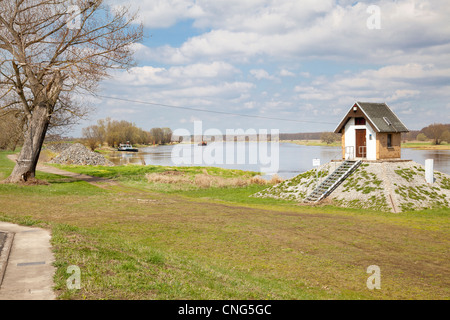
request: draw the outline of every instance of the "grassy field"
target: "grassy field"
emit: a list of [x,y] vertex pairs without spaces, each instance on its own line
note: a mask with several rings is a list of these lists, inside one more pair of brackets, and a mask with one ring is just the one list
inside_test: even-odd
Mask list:
[[[237,183],[237,181],[250,181],[256,173],[214,168],[172,168],[151,166],[89,167],[57,166],[64,169],[117,180],[119,184],[106,188],[99,188],[82,181],[75,181],[65,177],[39,172],[37,178],[48,181],[48,185],[25,186],[0,184],[0,220],[51,229],[57,270],[55,277],[56,289],[59,299],[382,299],[448,299],[450,295],[449,244],[449,209],[397,214],[346,209],[329,206],[309,207],[281,200],[249,198],[252,194],[267,187],[259,183]],[[81,290],[68,290],[66,286],[68,265],[78,265],[81,270]],[[370,291],[366,285],[369,265],[379,265],[381,272],[381,289]],[[195,181],[205,175],[235,182],[226,186],[213,184],[210,188]],[[14,164],[6,158],[7,152],[0,152],[0,179],[7,178]],[[151,177],[155,174],[184,177],[188,180],[159,182]]]
[[433,142],[427,141],[426,142],[420,141],[407,141],[409,142],[402,143],[401,147],[404,148],[412,148],[424,150],[450,150],[450,144],[448,143],[443,143],[439,145],[435,145],[431,143]]
[[315,146],[331,146],[335,147],[337,146],[341,146],[341,141],[336,141],[329,144],[320,140],[280,140],[280,142],[298,144],[298,145]]
[[[450,143],[443,143],[440,145],[435,145],[431,143],[433,142],[427,141],[426,142],[420,141],[409,141],[401,144],[401,148],[412,148],[424,150],[450,150]],[[325,143],[320,140],[283,140],[279,142],[292,143],[300,145],[313,146],[327,146],[340,147],[342,142],[338,141],[329,144]]]

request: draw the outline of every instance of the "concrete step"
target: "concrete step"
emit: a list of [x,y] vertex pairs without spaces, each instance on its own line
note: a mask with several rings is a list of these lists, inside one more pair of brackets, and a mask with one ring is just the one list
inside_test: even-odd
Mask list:
[[340,166],[331,174],[318,186],[311,193],[311,194],[306,197],[305,202],[317,201],[324,196],[326,196],[333,190],[341,183],[345,180],[350,172],[355,169],[362,162],[358,161],[346,161]]

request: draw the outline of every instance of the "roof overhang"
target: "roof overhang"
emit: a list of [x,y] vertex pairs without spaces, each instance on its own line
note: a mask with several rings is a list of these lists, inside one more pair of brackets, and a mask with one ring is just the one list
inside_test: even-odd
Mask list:
[[356,112],[354,110],[355,105],[361,112],[362,112],[367,122],[373,127],[376,132],[380,132],[379,128],[375,125],[361,107],[358,102],[355,102],[352,106],[348,112],[343,118],[339,124],[334,131],[334,133],[340,133],[342,129],[346,124],[350,117],[351,118],[352,117],[352,113]]

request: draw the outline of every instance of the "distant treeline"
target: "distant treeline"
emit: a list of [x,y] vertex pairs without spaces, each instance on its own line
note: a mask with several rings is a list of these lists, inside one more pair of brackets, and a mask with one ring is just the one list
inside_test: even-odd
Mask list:
[[122,143],[139,144],[166,144],[172,142],[172,130],[169,128],[153,128],[149,131],[139,128],[133,123],[123,120],[120,121],[108,118],[99,120],[96,125],[92,125],[82,129],[82,136],[86,144],[93,150],[99,146],[106,143],[109,147],[115,147]]
[[[315,132],[313,133],[281,133],[277,136],[279,140],[321,140],[324,132]],[[268,140],[272,140],[276,139],[269,134],[265,135],[253,134],[237,134],[232,136],[233,138],[232,140],[246,141],[253,140],[261,140],[259,139]],[[185,137],[173,136],[173,141],[196,141],[207,140],[209,141],[214,140],[214,137],[205,135],[206,136],[196,136],[190,135],[192,136]],[[224,141],[231,138],[223,134],[222,139]]]
[[[416,140],[423,141],[431,141],[435,144],[439,144],[444,141],[450,144],[450,124],[437,124],[435,123],[423,128],[420,130],[412,130],[407,133],[402,133],[402,141],[412,141]],[[309,132],[305,133],[280,133],[278,136],[279,140],[320,140],[327,143],[331,143],[340,140],[341,135],[330,132]],[[237,134],[231,140],[238,141],[260,140],[260,136],[257,134]],[[183,137],[183,140],[199,141],[203,140],[210,141],[215,139],[210,136],[197,136],[195,137],[191,135],[190,137]],[[274,137],[264,135],[261,139],[266,140],[274,140]],[[176,136],[172,137],[174,141],[182,141],[181,137]],[[221,140],[225,141],[228,137],[230,141],[230,137],[223,135]]]
[[280,140],[320,140],[324,132],[313,132],[311,133],[280,133]]

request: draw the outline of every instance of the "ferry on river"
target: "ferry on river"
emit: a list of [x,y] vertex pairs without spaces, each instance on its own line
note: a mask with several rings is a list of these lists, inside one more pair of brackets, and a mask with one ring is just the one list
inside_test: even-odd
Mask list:
[[133,148],[131,144],[127,143],[125,144],[120,144],[118,148],[118,151],[133,152],[138,152],[138,149],[137,148]]

